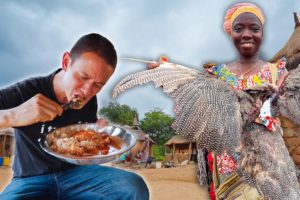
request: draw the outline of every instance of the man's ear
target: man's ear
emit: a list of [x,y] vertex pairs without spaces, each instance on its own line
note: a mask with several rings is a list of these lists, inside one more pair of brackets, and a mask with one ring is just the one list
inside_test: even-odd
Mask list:
[[65,72],[70,65],[71,63],[71,57],[69,52],[65,52],[63,55],[62,62],[62,68]]

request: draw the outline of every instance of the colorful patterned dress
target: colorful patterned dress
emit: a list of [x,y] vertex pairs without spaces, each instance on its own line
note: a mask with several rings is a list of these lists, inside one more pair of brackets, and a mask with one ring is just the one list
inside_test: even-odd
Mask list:
[[[270,67],[272,63],[266,63],[261,69],[258,73],[248,76],[241,78],[236,74],[231,72],[228,68],[226,64],[222,64],[217,66],[213,66],[206,69],[209,73],[215,75],[219,79],[225,81],[229,85],[237,89],[241,90],[245,90],[252,87],[265,85],[272,82],[272,75]],[[229,156],[225,151],[220,155],[216,155],[216,163],[218,176],[220,183],[227,177],[236,171],[237,163],[236,164],[237,157],[233,156]],[[277,70],[278,74],[278,78],[287,70],[285,67],[287,61],[283,58],[276,63]],[[211,166],[212,162],[212,154],[211,151],[208,155],[208,159]],[[210,191],[211,198],[214,199],[215,195],[213,191]],[[209,167],[212,168],[212,166]]]

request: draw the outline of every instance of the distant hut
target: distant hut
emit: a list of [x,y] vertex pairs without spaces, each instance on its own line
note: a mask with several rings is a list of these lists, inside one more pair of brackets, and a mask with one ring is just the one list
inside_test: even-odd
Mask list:
[[[137,142],[135,146],[131,149],[131,156],[136,156],[138,152],[142,150],[144,146],[144,144],[146,133],[142,131],[139,125],[139,121],[137,115],[134,119],[133,124],[132,126],[125,126],[126,129],[134,134],[137,140]],[[149,154],[151,157],[153,154],[152,149],[152,145],[157,143],[150,138],[149,139],[150,143]]]
[[297,16],[297,13],[294,13],[295,28],[293,33],[283,48],[277,53],[275,55],[270,61],[271,62],[275,62],[279,59],[284,56],[287,60],[287,69],[290,70],[295,68],[299,65],[300,61],[300,25],[299,20]]
[[14,141],[13,128],[10,128],[6,129],[0,130],[0,157],[11,157],[13,154]]
[[168,161],[176,161],[180,163],[183,161],[187,160],[190,161],[190,160],[197,161],[195,160],[196,152],[196,144],[178,135],[175,135],[164,144],[165,146],[165,160]]

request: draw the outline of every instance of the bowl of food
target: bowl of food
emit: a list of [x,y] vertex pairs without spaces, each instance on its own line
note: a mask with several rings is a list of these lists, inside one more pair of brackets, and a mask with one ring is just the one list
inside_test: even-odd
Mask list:
[[44,135],[39,139],[39,143],[42,149],[49,154],[69,163],[80,165],[95,164],[99,164],[109,162],[120,157],[120,155],[130,150],[136,143],[136,139],[134,134],[121,127],[114,125],[110,125],[102,127],[95,123],[87,123],[85,124],[75,124],[56,129],[54,131]]

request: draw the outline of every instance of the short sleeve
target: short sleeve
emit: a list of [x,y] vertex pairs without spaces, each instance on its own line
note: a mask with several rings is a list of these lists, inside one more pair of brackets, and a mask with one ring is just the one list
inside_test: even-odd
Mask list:
[[3,89],[0,89],[0,110],[9,109],[18,106],[29,99],[33,96],[38,93],[35,87],[37,81],[32,78],[21,82],[19,82]]
[[8,87],[0,90],[0,110],[7,109],[18,106],[23,100],[20,90],[20,87],[18,87],[18,84],[14,84],[14,85]]
[[218,73],[217,74],[218,68],[218,66],[216,64],[212,63],[207,63],[203,65],[203,67],[208,74],[213,75],[217,75]]

